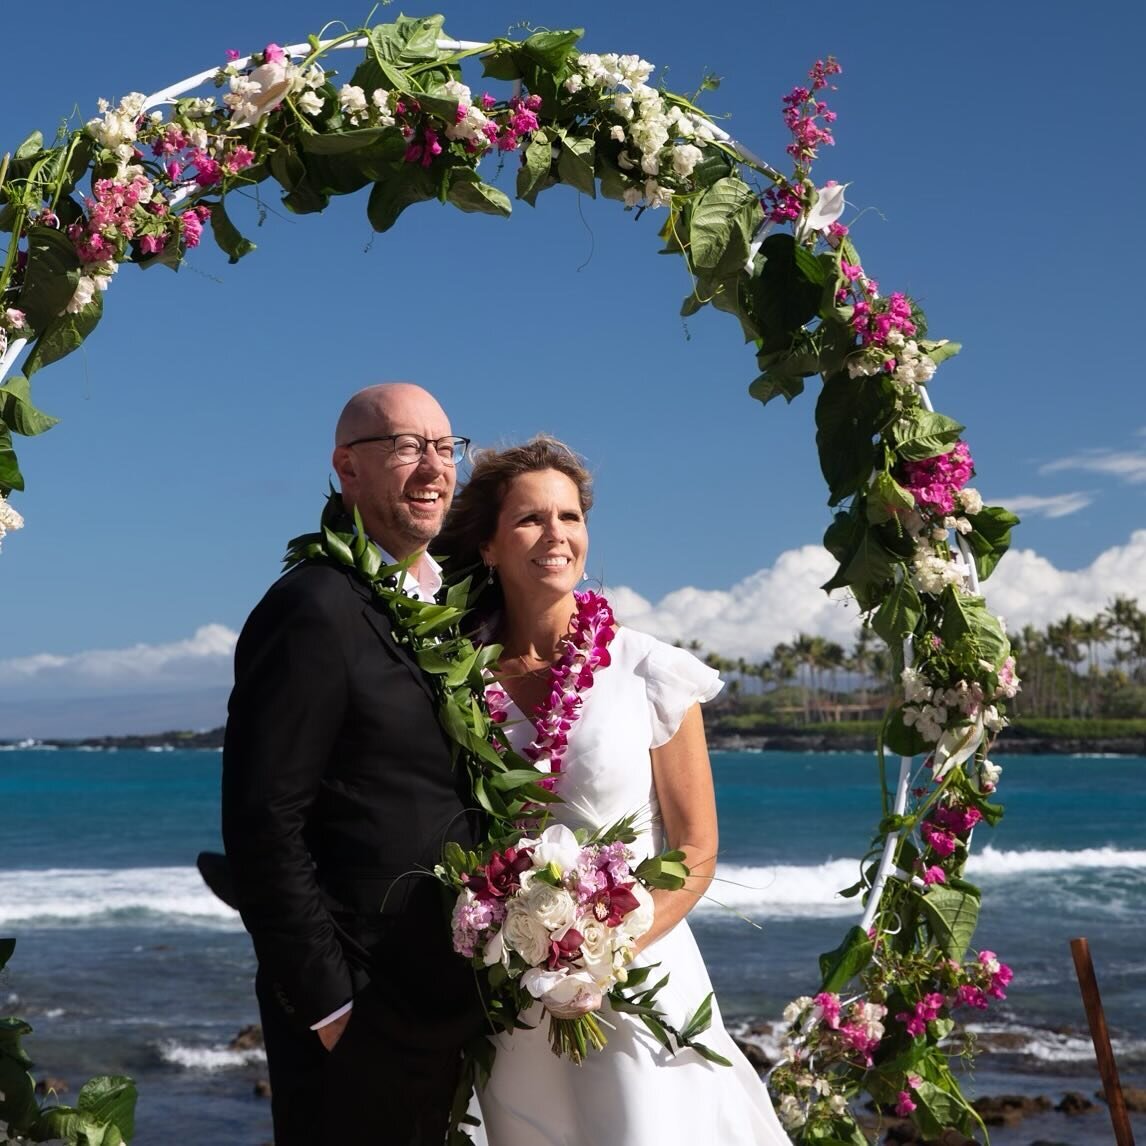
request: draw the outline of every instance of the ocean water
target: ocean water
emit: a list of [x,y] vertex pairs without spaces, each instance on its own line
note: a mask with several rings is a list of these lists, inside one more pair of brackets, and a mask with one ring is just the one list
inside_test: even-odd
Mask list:
[[[252,987],[254,961],[237,916],[205,890],[193,865],[198,850],[218,847],[219,754],[208,752],[102,752],[18,750],[0,752],[0,934],[18,938],[17,954],[0,980],[0,1013],[22,1015],[36,1028],[26,1042],[39,1074],[64,1078],[73,1089],[93,1073],[130,1073],[140,1084],[137,1143],[192,1141],[210,1146],[254,1146],[271,1140],[269,1105],[252,1091],[265,1072],[260,1053],[227,1049],[238,1029],[258,1020]],[[996,829],[977,828],[968,876],[984,889],[977,947],[994,949],[1016,972],[1007,998],[985,1013],[978,1029],[986,1048],[967,1087],[976,1094],[1093,1094],[1100,1086],[1069,949],[1071,937],[1089,938],[1123,1085],[1146,1086],[1146,758],[1096,757],[1005,757],[999,796],[1008,813]],[[773,1046],[773,1026],[787,1000],[815,988],[817,954],[835,947],[859,911],[835,892],[854,882],[880,812],[876,764],[869,754],[714,753],[721,822],[721,862],[711,898],[691,916],[729,1024]],[[1112,1141],[1109,1121],[1102,1107],[1081,1116],[1047,1114],[991,1135],[997,1146],[1044,1140],[1085,1146]]]

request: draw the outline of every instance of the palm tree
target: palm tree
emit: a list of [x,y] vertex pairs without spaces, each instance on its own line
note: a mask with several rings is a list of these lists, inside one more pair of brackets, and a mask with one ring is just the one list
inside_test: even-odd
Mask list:
[[1067,614],[1059,623],[1048,626],[1047,636],[1051,652],[1061,661],[1066,670],[1067,700],[1068,715],[1072,718],[1076,717],[1074,686],[1075,682],[1075,666],[1085,656],[1080,647],[1082,636],[1081,623],[1071,614]]

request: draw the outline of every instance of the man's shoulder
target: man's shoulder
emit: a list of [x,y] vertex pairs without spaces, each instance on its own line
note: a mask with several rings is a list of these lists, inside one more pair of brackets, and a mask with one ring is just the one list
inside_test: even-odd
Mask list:
[[304,561],[287,572],[270,586],[256,610],[269,607],[276,610],[316,609],[322,611],[352,608],[357,609],[370,600],[370,590],[353,571],[344,566],[323,560]]

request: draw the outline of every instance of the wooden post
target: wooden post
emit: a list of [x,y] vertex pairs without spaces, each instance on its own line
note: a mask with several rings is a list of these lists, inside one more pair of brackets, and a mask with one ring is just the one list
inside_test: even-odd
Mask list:
[[1093,1044],[1114,1131],[1116,1146],[1134,1146],[1134,1137],[1123,1095],[1103,1011],[1099,990],[1086,938],[1074,938],[1070,943]]

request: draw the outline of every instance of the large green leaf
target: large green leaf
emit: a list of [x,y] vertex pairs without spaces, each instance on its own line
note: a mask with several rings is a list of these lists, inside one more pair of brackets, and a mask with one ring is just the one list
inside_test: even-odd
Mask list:
[[64,234],[52,228],[34,225],[28,232],[28,258],[24,284],[17,301],[33,331],[42,332],[64,311],[74,294],[79,275],[79,261],[71,242]]
[[235,264],[243,257],[256,249],[256,244],[242,236],[232,221],[226,209],[224,201],[219,201],[211,204],[210,221],[213,235],[219,247],[227,255],[229,264]]
[[15,452],[12,443],[11,431],[5,426],[0,426],[0,493],[6,494],[13,490],[24,490],[24,480],[19,468]]
[[509,198],[499,189],[482,181],[479,175],[468,167],[451,168],[447,197],[449,202],[464,212],[490,214],[508,218],[511,214],[512,208]]
[[853,926],[846,934],[840,945],[832,951],[819,955],[819,966],[822,980],[821,991],[838,992],[870,963],[874,948],[872,941],[861,927]]
[[420,165],[411,163],[395,169],[389,178],[375,183],[368,202],[367,213],[370,222],[375,231],[384,232],[392,227],[403,210],[415,203],[436,198],[438,191],[437,178]]
[[993,506],[984,508],[977,514],[967,516],[974,530],[965,536],[965,540],[973,553],[980,580],[989,577],[1010,545],[1012,528],[1020,523],[1020,518],[1002,507]]
[[944,415],[917,408],[906,412],[896,424],[893,436],[897,454],[905,460],[923,460],[950,452],[965,427],[960,423]]
[[972,885],[953,877],[945,884],[933,884],[922,898],[922,905],[933,937],[947,957],[957,962],[962,960],[974,934],[979,917],[980,892]]
[[783,397],[789,404],[806,388],[802,376],[779,374],[770,372],[759,376],[749,385],[749,395],[765,405],[774,398]]
[[545,187],[550,177],[552,162],[552,144],[549,134],[544,129],[536,131],[524,150],[523,161],[518,170],[516,182],[516,196],[531,205],[535,205],[537,196]]
[[971,597],[957,592],[950,586],[943,593],[943,616],[939,632],[945,644],[952,649],[961,648],[971,658],[988,660],[993,665],[999,665],[1009,652],[1010,645],[1003,627],[998,618],[989,611],[982,597]]
[[915,631],[923,612],[922,600],[910,577],[905,575],[890,590],[871,619],[871,627],[890,647]]
[[594,169],[594,143],[591,138],[563,136],[560,142],[560,153],[558,159],[558,175],[559,179],[592,198],[596,198],[596,185]]
[[877,456],[874,441],[891,415],[893,402],[882,380],[877,378],[851,378],[844,372],[825,379],[816,407],[816,440],[821,470],[829,488],[829,506],[837,505],[866,485],[871,477]]
[[40,434],[58,423],[58,419],[36,409],[31,403],[29,382],[25,376],[13,374],[0,389],[0,423],[6,424],[15,433],[27,436]]
[[751,225],[744,213],[744,207],[751,205],[754,212],[758,211],[756,192],[739,178],[729,177],[718,180],[703,192],[694,205],[689,222],[689,255],[692,266],[700,270],[713,270],[730,262],[743,266],[747,259],[751,234]]
[[576,28],[568,30],[546,31],[534,33],[521,43],[520,51],[550,72],[557,72],[571,55],[574,47],[584,34],[584,29]]
[[97,290],[90,303],[77,313],[63,313],[53,320],[44,328],[23,365],[25,374],[29,378],[42,367],[60,359],[78,348],[100,321],[103,308],[103,293]]
[[776,350],[788,347],[804,325],[816,316],[820,308],[822,289],[819,282],[809,280],[797,261],[795,241],[791,235],[781,233],[768,236],[761,245],[760,253],[764,261],[759,275],[755,281],[753,310],[762,329],[764,350]]
[[28,1127],[36,1118],[38,1110],[33,1081],[24,1064],[17,1057],[9,1056],[0,1045],[0,1129],[6,1124],[10,1132],[16,1133]]
[[135,1083],[131,1078],[124,1076],[98,1076],[84,1084],[77,1097],[77,1108],[98,1122],[115,1127],[126,1141],[130,1141],[134,1134],[134,1120],[137,1095]]

